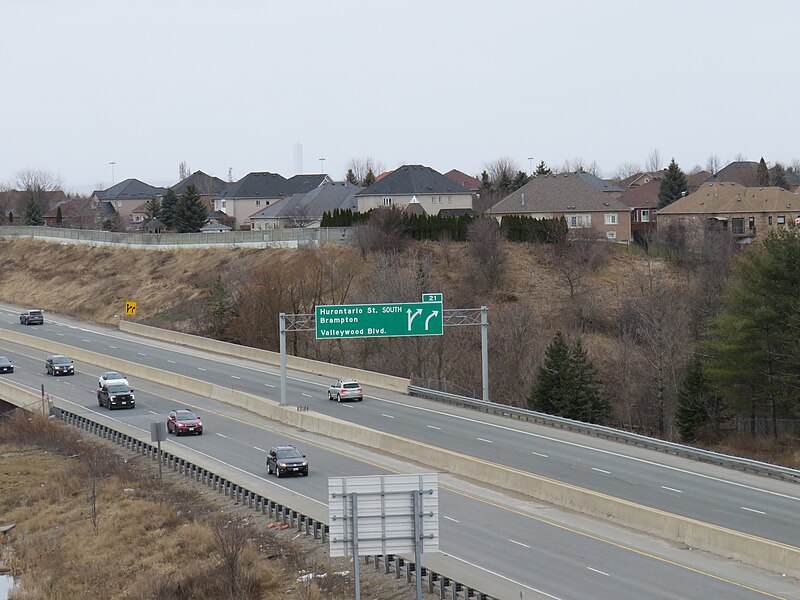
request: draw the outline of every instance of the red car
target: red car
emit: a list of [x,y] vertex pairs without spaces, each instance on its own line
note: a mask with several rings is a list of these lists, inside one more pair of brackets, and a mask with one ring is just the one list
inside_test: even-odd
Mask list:
[[202,435],[203,431],[203,424],[199,417],[194,414],[191,410],[185,409],[175,409],[170,411],[166,424],[168,433],[173,433],[177,436],[184,434],[190,434]]

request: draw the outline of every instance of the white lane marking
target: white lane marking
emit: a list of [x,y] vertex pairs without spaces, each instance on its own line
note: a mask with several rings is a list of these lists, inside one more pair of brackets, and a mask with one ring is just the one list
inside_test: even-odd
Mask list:
[[167,358],[167,362],[172,364],[176,364],[175,361],[168,359]]
[[197,367],[197,369],[202,371],[206,371],[208,369],[201,367]]
[[231,378],[237,379],[241,379],[241,377],[233,375],[231,375]]
[[427,425],[427,427],[436,430],[441,430],[441,427],[431,425]]
[[[371,395],[370,398],[394,405],[464,421],[501,430],[549,441],[632,461],[716,482],[730,485],[736,487],[800,502],[800,497],[773,491],[696,472],[685,469],[611,451],[532,432],[525,431],[499,424],[482,421],[468,417],[448,413],[434,409],[416,406]],[[316,383],[306,380],[298,379],[296,380],[306,383]]]
[[87,343],[91,343],[91,341],[87,339],[82,339],[82,341]]
[[443,518],[456,523],[460,523],[461,522],[451,517],[445,515],[441,515],[443,516]]
[[595,569],[591,567],[585,567],[589,570],[608,577],[609,576],[611,576],[608,573]]
[[117,347],[112,345],[107,346],[112,349],[117,349]]
[[65,335],[62,333],[58,333],[57,331],[56,335],[63,337]]
[[342,406],[346,408],[351,409],[354,407],[349,404],[343,404]]
[[141,352],[137,352],[138,355],[142,356],[146,356],[146,354]]
[[659,486],[663,489],[674,492],[679,493],[683,493],[682,490],[680,490],[673,488],[665,486]]
[[394,419],[395,417],[391,415],[385,414],[383,414],[381,415],[387,418]]
[[266,452],[266,450],[259,447],[254,446],[252,447],[258,451],[262,452]]
[[152,410],[148,410],[149,413],[154,414],[158,414],[157,412]]
[[478,437],[477,440],[487,443],[494,443],[490,440]]
[[545,454],[540,453],[532,451],[531,453],[534,455],[540,456],[541,457],[548,458],[549,456]]
[[597,468],[592,467],[592,470],[606,474],[610,474],[610,471],[605,470]]
[[313,398],[313,396],[309,394],[305,393],[302,393],[302,395],[306,397]]
[[754,509],[748,508],[749,507],[740,506],[741,509],[747,511],[763,515],[767,514],[766,513],[762,511]]
[[512,543],[526,548],[528,548],[532,547],[528,545],[523,543],[509,538],[509,540],[508,541]]
[[266,383],[264,384],[267,386],[273,388],[277,387],[276,386],[272,384]]
[[223,434],[217,432],[216,435],[217,435],[223,438],[227,438],[227,436]]

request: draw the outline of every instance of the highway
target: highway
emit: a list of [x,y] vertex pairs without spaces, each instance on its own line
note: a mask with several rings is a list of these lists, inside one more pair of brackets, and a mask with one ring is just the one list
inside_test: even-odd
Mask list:
[[[728,598],[797,597],[797,587],[789,580],[614,528],[530,502],[478,489],[443,476],[440,498],[442,551],[519,582],[524,598],[680,598],[723,597]],[[294,443],[310,455],[312,471],[311,477],[271,481],[324,503],[327,492],[327,476],[398,472],[420,472],[426,469],[290,430],[226,405],[146,382],[133,382],[137,390],[137,409],[110,413],[96,406],[97,368],[77,365],[77,376],[55,379],[43,375],[44,353],[2,342],[0,353],[12,356],[18,368],[13,380],[36,389],[44,382],[48,390],[71,404],[70,409],[109,416],[123,425],[147,431],[152,420],[164,416],[175,404],[194,406],[203,416],[207,434],[168,442],[198,449],[243,470],[265,477],[264,452],[273,443]],[[370,395],[363,404],[338,404],[325,400],[326,383],[306,374],[294,374],[290,387],[292,403],[309,404],[316,410],[356,421],[356,416],[398,428],[395,433],[420,427],[434,434],[427,441],[501,462],[509,462],[500,446],[507,435],[528,441],[524,450],[547,455],[547,447],[578,453],[583,447],[542,428],[534,436],[525,425],[496,419],[490,424],[480,424],[484,416],[457,410],[449,414],[445,407],[395,394]],[[236,360],[221,357],[211,360],[199,353],[148,341],[134,342],[115,331],[69,322],[60,318],[41,327],[22,328],[23,332],[197,377],[220,382],[227,378],[231,385],[275,398],[278,382],[274,375]],[[651,466],[638,456],[626,459],[600,447],[583,451],[591,457],[598,455],[620,463]],[[725,483],[688,469],[709,467],[687,463],[687,472],[674,471],[677,475],[717,484]],[[734,472],[728,488],[757,493],[759,488],[740,481]],[[2,311],[0,326],[18,328],[15,312]],[[460,440],[476,433],[483,433],[482,440]],[[782,492],[772,489],[759,492],[770,497]],[[660,469],[671,474],[676,467],[669,463]],[[576,457],[577,465],[586,464],[586,454]],[[779,484],[753,477],[758,483]],[[540,472],[534,461],[527,468]],[[459,442],[476,451],[461,449]]]

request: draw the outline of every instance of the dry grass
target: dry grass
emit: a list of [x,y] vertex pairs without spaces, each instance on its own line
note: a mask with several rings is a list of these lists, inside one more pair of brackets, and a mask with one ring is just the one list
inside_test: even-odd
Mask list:
[[[159,484],[151,461],[126,453],[106,441],[86,438],[60,424],[18,412],[0,423],[0,510],[3,522],[18,524],[7,537],[2,559],[21,579],[22,591],[13,592],[12,600],[95,600],[99,598],[183,600],[215,598],[312,600],[318,598],[344,599],[352,596],[352,580],[334,573],[349,570],[349,566],[326,559],[326,547],[305,537],[293,541],[283,534],[266,528],[266,520],[213,494],[205,488],[169,471],[163,484]],[[367,575],[361,586],[366,598],[409,599],[412,592],[402,584],[364,568]],[[91,521],[91,473],[96,474],[97,533]],[[309,582],[297,582],[298,577],[307,572],[326,575]],[[89,457],[105,457],[99,463]]]

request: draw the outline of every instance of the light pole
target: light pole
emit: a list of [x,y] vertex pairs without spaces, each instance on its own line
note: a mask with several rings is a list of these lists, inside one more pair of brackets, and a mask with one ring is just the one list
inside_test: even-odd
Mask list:
[[529,175],[532,175],[533,173],[532,166],[532,162],[534,159],[534,157],[528,157],[529,163]]
[[325,173],[324,168],[324,163],[326,159],[324,158],[319,158],[319,160],[321,164],[321,173],[323,174]]
[[115,179],[114,168],[117,163],[115,161],[111,161],[108,163],[111,167],[112,177],[112,187],[115,183]]

